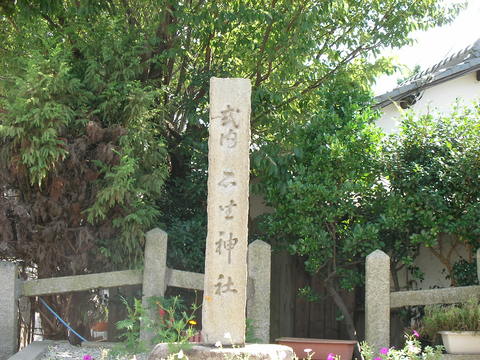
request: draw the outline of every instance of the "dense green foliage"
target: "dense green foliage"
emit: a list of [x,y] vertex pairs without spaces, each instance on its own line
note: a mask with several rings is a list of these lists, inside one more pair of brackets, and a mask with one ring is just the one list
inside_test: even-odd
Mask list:
[[353,81],[349,84],[335,83],[331,89],[327,89],[324,98],[326,104],[336,104],[330,108],[319,107],[308,122],[293,129],[287,142],[280,147],[273,144],[265,149],[270,166],[263,164],[260,185],[265,191],[267,203],[275,208],[275,212],[267,216],[264,224],[265,230],[279,241],[285,241],[292,252],[306,257],[306,269],[312,273],[321,273],[340,280],[348,289],[361,282],[356,266],[359,259],[382,245],[371,240],[377,238],[378,230],[371,220],[372,199],[375,195],[379,171],[378,155],[380,148],[380,133],[373,124],[376,115],[368,110],[369,100],[368,93],[358,89]]
[[[447,274],[454,280],[452,276],[455,247],[459,244],[466,245],[469,252],[468,262],[472,262],[475,251],[480,246],[480,185],[478,181],[480,175],[480,106],[474,105],[469,108],[455,107],[450,114],[430,114],[419,116],[409,113],[404,116],[401,133],[393,137],[385,147],[383,154],[384,173],[388,180],[388,185],[383,201],[385,209],[381,221],[382,228],[389,233],[391,237],[398,237],[396,252],[400,252],[407,247],[413,249],[421,244],[427,246],[446,268]],[[453,242],[454,246],[448,246],[448,242]]]
[[470,262],[464,259],[460,259],[453,264],[451,277],[452,276],[453,280],[457,286],[463,286],[478,285],[479,283],[477,268],[477,261],[474,257]]
[[[353,322],[338,293],[337,283],[350,290],[363,282],[363,272],[359,270],[365,256],[378,248],[384,248],[378,237],[378,225],[373,203],[381,183],[379,179],[380,169],[379,165],[380,133],[373,123],[376,116],[369,108],[370,96],[354,79],[337,78],[339,83],[333,83],[331,88],[324,87],[324,100],[306,123],[292,128],[288,141],[266,147],[267,156],[260,167],[260,187],[264,192],[267,204],[275,208],[275,212],[266,216],[263,222],[264,230],[274,244],[287,246],[291,253],[304,256],[306,269],[313,274],[319,274],[329,293],[335,300],[347,322],[351,337],[355,336]],[[310,298],[316,297],[306,288],[302,292]]]
[[[48,248],[57,247],[69,236],[72,248],[78,250],[83,239],[89,249],[99,247],[115,263],[133,264],[141,252],[142,232],[158,224],[169,231],[173,258],[181,267],[199,269],[205,230],[205,194],[208,78],[213,75],[251,78],[254,87],[253,137],[260,147],[268,140],[282,140],[289,134],[289,124],[306,122],[321,100],[321,88],[336,76],[353,72],[362,84],[389,68],[384,60],[370,61],[385,46],[400,46],[408,43],[408,34],[415,29],[422,29],[451,20],[456,8],[445,10],[440,2],[431,0],[409,1],[270,1],[107,1],[103,2],[51,0],[36,3],[20,0],[1,4],[1,94],[3,150],[3,184],[19,191],[21,201],[4,205],[4,213],[17,206],[15,220],[4,218],[3,228],[17,222],[34,234],[41,227],[51,240],[43,242],[28,234],[11,234],[2,240],[5,254],[38,263],[38,255],[28,255],[22,244],[33,241],[42,258],[49,257]],[[48,272],[60,267],[63,273],[71,272],[61,264],[67,254],[59,253],[50,258]],[[51,206],[59,208],[55,212],[45,210],[44,199],[61,187],[61,193]],[[70,196],[76,189],[85,190],[79,200]],[[40,209],[29,218],[20,215],[33,209]],[[78,267],[92,266],[83,261]]]
[[[319,106],[308,123],[292,128],[289,141],[263,148],[268,155],[259,173],[261,187],[264,191],[268,204],[275,208],[275,212],[264,217],[264,230],[273,243],[286,245],[291,252],[305,257],[306,269],[313,274],[319,274],[331,296],[337,297],[335,284],[350,290],[363,283],[363,270],[365,256],[378,248],[388,253],[391,258],[395,288],[400,291],[397,271],[406,266],[416,278],[422,276],[412,263],[421,245],[426,246],[442,262],[454,283],[457,278],[464,284],[477,275],[470,266],[468,273],[459,271],[460,263],[456,266],[457,272],[452,272],[454,251],[460,243],[468,248],[470,264],[480,239],[480,186],[478,182],[480,174],[480,107],[476,105],[470,108],[455,108],[451,114],[417,116],[412,113],[405,114],[400,132],[382,141],[372,122],[375,118],[368,106],[368,96],[352,81],[346,90],[340,84],[349,84],[343,79],[331,89],[324,87],[326,104],[330,103],[329,95],[333,97],[337,106],[324,109]],[[307,288],[302,292],[310,298],[316,298]],[[343,315],[348,320],[348,313],[342,309]],[[342,306],[339,298],[336,305]]]
[[[37,267],[39,276],[78,274],[100,269],[138,266],[141,261],[144,231],[158,225],[169,233],[169,264],[178,268],[202,270],[205,230],[208,99],[208,81],[211,76],[250,78],[253,86],[252,134],[259,173],[268,172],[272,143],[304,157],[298,166],[316,166],[333,186],[337,164],[352,155],[360,165],[370,166],[369,157],[376,150],[365,117],[352,104],[364,96],[370,82],[379,73],[391,70],[389,60],[375,58],[383,47],[408,45],[411,31],[450,22],[459,6],[446,7],[439,0],[340,0],[318,1],[273,0],[269,1],[229,0],[214,1],[196,0],[118,0],[98,1],[48,0],[37,2],[19,0],[0,3],[0,179],[3,191],[0,200],[0,257],[18,259]],[[344,204],[332,197],[366,189],[370,179],[359,165],[351,169],[346,160],[339,179],[344,183],[324,201],[335,201],[340,209],[332,216],[345,226],[339,238],[365,238],[373,229],[359,225],[359,220],[341,220],[342,214],[352,215],[357,206],[355,200]],[[332,147],[324,150],[325,165],[315,163],[308,140],[293,149],[291,136],[298,137],[303,125],[305,134]],[[318,268],[323,264],[311,261],[311,269]],[[357,146],[363,154],[349,154]],[[300,187],[296,191],[302,196],[308,189]],[[299,173],[308,177],[309,171],[298,168]],[[320,240],[327,244],[326,232]],[[349,100],[350,85],[354,93]],[[306,200],[303,206],[314,206]]]

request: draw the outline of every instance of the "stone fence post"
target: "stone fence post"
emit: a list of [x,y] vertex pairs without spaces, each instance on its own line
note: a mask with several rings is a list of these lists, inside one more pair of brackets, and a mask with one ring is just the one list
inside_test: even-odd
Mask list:
[[476,254],[477,270],[477,275],[479,283],[480,283],[480,248],[478,249],[477,250]]
[[[167,233],[157,228],[155,228],[146,233],[146,240],[144,256],[143,285],[142,283],[142,304],[144,308],[148,308],[148,298],[154,296],[164,296],[166,288],[166,272],[167,266],[166,262],[167,256],[167,251],[168,237]],[[146,331],[144,322],[141,325],[141,339],[149,346],[153,334]],[[155,310],[150,308],[147,313],[150,318],[153,319],[155,315]]]
[[389,347],[390,335],[390,257],[380,250],[377,250],[366,257],[365,304],[365,328],[366,340],[372,348],[375,353],[382,347]]
[[0,295],[0,360],[6,360],[17,351],[17,301],[18,297],[17,284],[17,264],[10,262],[0,261],[0,282],[1,286]]
[[254,331],[254,337],[264,343],[270,343],[270,289],[271,267],[271,246],[260,240],[256,240],[248,246],[248,281],[250,282],[247,293],[247,319],[251,320]]

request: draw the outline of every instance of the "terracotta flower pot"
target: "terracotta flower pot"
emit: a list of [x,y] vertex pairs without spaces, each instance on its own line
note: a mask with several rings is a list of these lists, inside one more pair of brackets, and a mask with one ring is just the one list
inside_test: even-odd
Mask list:
[[305,358],[308,356],[304,349],[311,349],[311,353],[314,353],[311,359],[318,360],[326,360],[330,353],[341,356],[341,360],[351,360],[352,358],[354,347],[357,342],[352,340],[314,339],[316,338],[298,338],[282,337],[275,340],[279,344],[291,347],[298,358]]

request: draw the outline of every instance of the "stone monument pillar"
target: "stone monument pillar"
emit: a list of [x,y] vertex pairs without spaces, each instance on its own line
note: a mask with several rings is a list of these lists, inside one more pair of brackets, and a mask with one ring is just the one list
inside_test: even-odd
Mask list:
[[[193,346],[183,354],[192,360],[214,360],[237,359],[266,360],[292,360],[294,356],[292,349],[284,345],[261,344],[245,344],[247,272],[247,237],[249,182],[250,106],[251,87],[248,79],[230,79],[212,78],[210,82],[209,166],[208,171],[208,229],[206,247],[203,306],[202,311],[202,337],[205,344]],[[162,360],[170,355],[168,344],[159,343],[149,355],[148,360]],[[258,296],[252,296],[251,301],[255,306],[265,308],[265,303],[258,298],[263,292],[259,291]],[[263,337],[268,337],[268,318],[264,323],[258,324],[261,328]],[[258,275],[259,269],[252,266],[251,272],[254,281],[263,282]],[[269,256],[269,247],[257,243],[253,250],[257,247]],[[252,261],[257,255],[251,254]]]
[[205,344],[214,344],[218,342],[229,345],[245,345],[245,314],[246,304],[247,270],[249,171],[250,122],[250,109],[251,85],[248,79],[231,79],[211,78],[210,83],[209,165],[208,172],[208,229],[206,247],[204,293],[202,316],[203,322],[202,337]]

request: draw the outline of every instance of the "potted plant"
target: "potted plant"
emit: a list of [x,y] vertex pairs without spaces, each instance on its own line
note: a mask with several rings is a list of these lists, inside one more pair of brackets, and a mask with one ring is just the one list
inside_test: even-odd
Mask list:
[[480,354],[480,300],[471,298],[469,301],[455,305],[434,305],[425,307],[425,315],[422,321],[423,325],[424,331],[431,339],[435,338],[437,333],[441,335],[443,343],[448,353],[453,354]]

